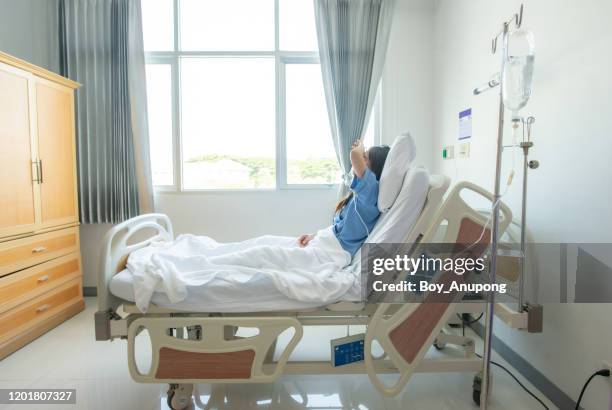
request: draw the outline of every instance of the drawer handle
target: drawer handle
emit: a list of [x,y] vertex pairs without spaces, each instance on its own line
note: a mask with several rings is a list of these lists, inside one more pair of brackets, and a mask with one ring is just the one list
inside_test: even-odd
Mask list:
[[50,279],[49,275],[44,275],[39,278],[38,278],[37,282],[40,283],[46,282]]
[[36,313],[42,313],[48,310],[51,306],[48,304],[46,304],[41,306],[36,309]]
[[42,253],[46,251],[47,249],[47,248],[43,246],[39,246],[32,249],[32,253]]

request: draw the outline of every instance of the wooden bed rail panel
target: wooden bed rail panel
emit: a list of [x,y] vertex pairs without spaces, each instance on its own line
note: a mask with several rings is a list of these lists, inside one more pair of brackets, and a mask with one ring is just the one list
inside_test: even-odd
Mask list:
[[[428,343],[434,330],[440,327],[441,320],[452,302],[456,302],[461,295],[454,291],[449,291],[449,293],[430,293],[423,302],[418,305],[414,311],[389,332],[389,339],[391,343],[400,355],[408,364],[412,364],[417,357]],[[445,273],[440,278],[439,283],[443,285],[445,289],[450,289],[450,286],[453,281],[464,282],[464,277],[455,275],[454,273]]]
[[465,217],[461,220],[456,242],[457,245],[470,246],[475,246],[477,250],[482,250],[482,246],[490,244],[491,234],[491,230],[476,222],[469,218]]
[[413,314],[412,314],[398,326],[390,332],[389,337],[391,342],[397,351],[407,363],[413,363],[418,354],[425,344],[447,309],[449,305],[448,303],[424,303],[419,305]]
[[255,351],[251,349],[232,352],[213,353],[193,352],[175,349],[167,347],[162,347],[159,351],[159,362],[156,373],[156,377],[162,379],[250,379],[255,355]]

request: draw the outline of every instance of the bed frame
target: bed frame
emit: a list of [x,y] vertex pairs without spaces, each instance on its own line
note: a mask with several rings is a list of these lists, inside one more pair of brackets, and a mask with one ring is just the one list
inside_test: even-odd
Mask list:
[[[459,313],[481,314],[485,308],[485,302],[456,303],[459,296],[451,294],[426,303],[391,304],[387,303],[373,304],[342,302],[306,311],[231,313],[203,313],[176,311],[151,305],[146,314],[142,314],[133,303],[119,299],[109,292],[109,283],[114,275],[124,269],[129,253],[148,245],[153,241],[174,239],[172,226],[168,216],[161,214],[149,214],[133,218],[112,228],[105,237],[98,283],[98,311],[95,315],[96,340],[126,339],[128,346],[128,365],[132,378],[137,382],[170,384],[168,403],[173,409],[182,409],[190,404],[194,383],[272,383],[282,374],[339,374],[366,373],[377,390],[388,396],[399,394],[414,372],[482,372],[484,362],[475,353],[473,340],[443,331],[449,320]],[[468,244],[478,241],[484,228],[481,244],[489,241],[488,220],[466,203],[461,196],[462,191],[472,191],[491,201],[493,197],[489,192],[469,182],[459,182],[442,202],[450,182],[446,176],[432,176],[425,204],[412,232],[406,238],[405,243],[432,243],[440,227],[444,225],[445,231],[439,242]],[[328,361],[290,361],[289,357],[302,337],[304,326],[328,326],[332,325],[366,325],[363,361],[335,367]],[[136,365],[135,338],[142,330],[147,330],[151,339],[152,362],[148,372],[142,373]],[[501,305],[495,309],[505,322],[518,329],[527,329],[527,312],[513,312]],[[424,358],[432,344],[439,348],[452,344],[462,351],[462,357]],[[278,337],[285,332],[292,332],[290,340],[278,358],[274,360]],[[504,231],[513,218],[510,209],[501,203],[500,233]],[[400,373],[395,383],[388,387],[378,376],[384,373]],[[256,334],[249,337],[237,336],[237,328],[252,328]],[[375,343],[381,347],[385,354],[375,357],[372,353]]]

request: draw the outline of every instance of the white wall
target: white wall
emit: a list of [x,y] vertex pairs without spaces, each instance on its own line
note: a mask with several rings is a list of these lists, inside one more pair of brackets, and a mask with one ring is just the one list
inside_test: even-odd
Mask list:
[[382,142],[391,145],[395,136],[405,131],[410,131],[416,141],[417,149],[416,163],[431,169],[432,163],[433,111],[432,112],[433,95],[431,87],[433,80],[433,56],[431,51],[433,46],[433,0],[399,0],[396,7],[382,83]]
[[40,66],[57,72],[59,66],[58,37],[56,15],[57,2],[53,0],[0,0],[0,50]]
[[[535,116],[533,158],[540,160],[541,168],[529,174],[528,223],[537,242],[612,242],[612,191],[610,187],[612,168],[608,153],[612,152],[612,77],[612,33],[609,29],[609,20],[612,15],[612,2],[605,0],[574,1],[570,0],[525,0],[524,26],[534,30],[536,41],[536,59],[534,95],[523,113]],[[435,15],[435,28],[434,169],[459,179],[471,180],[489,189],[493,187],[498,102],[496,92],[474,97],[470,91],[499,69],[499,57],[490,55],[490,37],[500,29],[500,23],[518,9],[519,0],[444,0],[439,2]],[[581,385],[588,375],[600,367],[603,360],[612,359],[612,307],[608,305],[547,305],[544,310],[545,322],[544,333],[535,335],[517,333],[497,323],[496,334],[573,398],[577,399]],[[441,146],[457,143],[458,112],[472,106],[474,135],[471,141],[470,159],[441,160]],[[610,386],[607,380],[594,380],[582,405],[590,409],[606,409]],[[505,200],[516,215],[520,215],[520,191],[522,174],[518,172]],[[508,152],[504,156],[506,174],[510,168],[511,156]],[[558,281],[552,280],[553,286],[558,286]]]

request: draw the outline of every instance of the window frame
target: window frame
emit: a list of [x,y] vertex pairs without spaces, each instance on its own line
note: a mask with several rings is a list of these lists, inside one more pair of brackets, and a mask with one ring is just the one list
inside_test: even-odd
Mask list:
[[[173,19],[174,49],[170,51],[145,51],[145,64],[163,64],[170,65],[171,71],[171,89],[172,111],[171,116],[173,133],[172,138],[172,155],[173,185],[154,185],[154,192],[159,193],[192,194],[199,193],[274,192],[280,190],[322,189],[330,189],[338,187],[339,183],[325,184],[288,184],[287,179],[286,131],[286,64],[320,64],[318,51],[289,51],[280,49],[279,24],[279,0],[274,0],[274,50],[268,51],[180,51],[180,0],[173,0]],[[275,188],[213,188],[185,189],[183,185],[183,163],[181,119],[181,89],[180,66],[182,57],[266,57],[274,59],[275,73],[275,167]],[[379,88],[372,112],[374,124],[374,144],[380,144],[380,138],[381,98]]]

